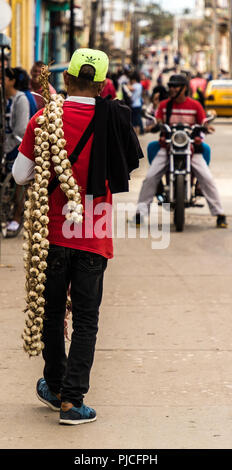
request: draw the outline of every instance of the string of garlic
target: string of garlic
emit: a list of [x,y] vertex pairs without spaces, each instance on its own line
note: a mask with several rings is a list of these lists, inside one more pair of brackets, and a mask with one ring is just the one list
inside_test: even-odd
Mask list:
[[45,271],[47,267],[46,259],[48,254],[49,243],[47,239],[48,233],[48,224],[49,220],[47,214],[49,209],[48,202],[48,183],[50,176],[50,165],[49,156],[46,151],[42,151],[42,143],[39,145],[43,129],[35,128],[35,178],[33,184],[28,188],[24,214],[24,238],[26,241],[23,246],[25,252],[24,256],[26,273],[26,317],[25,321],[26,325],[23,332],[22,337],[24,341],[23,346],[25,351],[31,356],[35,356],[39,354],[43,348],[42,335],[45,300],[43,294],[45,288],[44,284],[46,279]]
[[64,137],[62,116],[63,112],[62,108],[63,104],[62,99],[55,98],[58,95],[52,95],[52,100],[48,106],[49,111],[48,118],[50,123],[48,128],[49,136],[49,140],[51,144],[51,153],[55,171],[59,180],[61,189],[65,194],[68,200],[67,207],[68,205],[68,211],[66,214],[66,219],[72,222],[81,223],[83,220],[82,211],[83,213],[83,206],[81,203],[81,197],[78,185],[73,175],[71,164],[67,156],[67,152],[64,148],[66,144]]
[[39,355],[44,346],[42,339],[45,300],[43,295],[45,287],[47,262],[49,243],[47,239],[49,219],[47,215],[49,210],[48,197],[48,186],[51,173],[50,171],[51,159],[61,187],[68,200],[68,211],[65,218],[72,222],[81,223],[83,219],[83,207],[78,185],[73,175],[70,162],[67,157],[67,152],[64,148],[66,144],[64,137],[62,116],[63,112],[63,98],[58,95],[50,95],[48,80],[49,75],[48,66],[43,66],[40,79],[43,87],[43,94],[46,104],[42,114],[36,120],[39,127],[34,129],[35,139],[34,153],[35,157],[35,176],[34,181],[28,188],[25,204],[24,219],[24,235],[25,243],[23,244],[26,275],[26,314],[24,331],[22,337],[24,341],[23,347],[30,357]]

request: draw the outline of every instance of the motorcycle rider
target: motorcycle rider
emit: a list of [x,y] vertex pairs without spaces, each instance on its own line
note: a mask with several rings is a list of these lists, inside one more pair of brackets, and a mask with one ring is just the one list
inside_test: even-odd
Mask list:
[[[206,113],[200,103],[188,96],[188,80],[184,75],[178,74],[171,76],[168,84],[170,92],[170,98],[161,102],[156,112],[156,116],[158,123],[164,123],[171,125],[182,122],[191,126],[198,124],[202,125],[206,117]],[[143,218],[152,202],[154,197],[157,192],[157,188],[161,178],[168,168],[168,160],[166,144],[161,141],[161,148],[152,163],[143,182],[139,195],[136,213],[134,221],[138,227],[143,220]],[[191,163],[193,171],[199,182],[203,194],[207,201],[211,214],[217,217],[216,227],[225,228],[228,226],[220,200],[219,194],[210,170],[205,161],[201,153],[194,153],[191,159]],[[214,131],[213,127],[206,123],[205,126],[210,134]]]

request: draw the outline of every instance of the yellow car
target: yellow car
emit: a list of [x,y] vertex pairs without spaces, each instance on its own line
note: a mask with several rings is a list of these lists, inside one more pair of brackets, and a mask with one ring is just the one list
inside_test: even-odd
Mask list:
[[232,116],[232,80],[223,79],[225,80],[213,80],[208,83],[205,94],[205,105],[207,110],[213,109],[217,112],[217,116],[230,117]]

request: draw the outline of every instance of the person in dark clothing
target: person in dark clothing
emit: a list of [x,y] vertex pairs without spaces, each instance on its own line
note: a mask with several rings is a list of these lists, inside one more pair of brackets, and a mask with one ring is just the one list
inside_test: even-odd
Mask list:
[[30,119],[38,110],[38,109],[35,98],[34,97],[30,91],[29,86],[30,79],[29,75],[26,70],[20,67],[14,67],[16,68],[12,69],[14,74],[15,80],[15,88],[23,92],[26,96],[29,103],[30,111]]
[[[52,409],[60,412],[60,424],[74,425],[94,421],[97,417],[94,409],[86,406],[83,402],[84,396],[89,390],[90,371],[93,364],[98,327],[99,309],[101,303],[103,288],[103,279],[108,260],[113,257],[112,228],[112,193],[128,190],[128,181],[131,171],[139,166],[139,160],[143,154],[131,123],[130,109],[118,100],[107,100],[99,96],[104,86],[109,61],[107,55],[102,51],[82,48],[74,52],[68,70],[64,72],[64,79],[68,94],[63,106],[63,129],[68,157],[77,155],[72,164],[73,176],[81,190],[81,199],[83,207],[83,221],[77,224],[73,222],[73,230],[70,237],[71,225],[67,229],[63,208],[68,201],[59,183],[49,197],[49,234],[48,239],[50,243],[48,254],[44,298],[46,302],[43,335],[44,344],[43,357],[45,362],[44,375],[37,383],[37,396],[41,401]],[[35,166],[33,152],[35,140],[34,130],[38,125],[35,119],[43,113],[42,109],[30,121],[22,143],[19,149],[20,153],[13,168],[13,175],[18,183],[23,184],[33,179]],[[66,356],[64,340],[64,321],[68,288],[71,283],[73,331],[68,357]],[[92,129],[88,139],[81,151],[76,151],[87,130]],[[101,224],[102,211],[106,211],[109,215],[107,223]],[[89,208],[88,202],[91,195],[93,198]],[[109,228],[100,229],[105,225]],[[78,229],[78,236],[74,235]]]
[[166,88],[162,85],[158,85],[154,87],[152,91],[151,102],[154,97],[154,96],[158,94],[159,102],[163,100],[168,98],[169,94]]

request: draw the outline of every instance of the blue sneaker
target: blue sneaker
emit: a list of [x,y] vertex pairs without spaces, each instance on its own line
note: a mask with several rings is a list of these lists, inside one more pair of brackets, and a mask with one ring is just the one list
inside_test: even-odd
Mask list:
[[44,378],[40,378],[37,383],[36,390],[37,395],[38,399],[44,403],[52,409],[52,410],[56,411],[60,411],[61,403],[61,402],[54,393],[50,391],[46,382]]
[[67,411],[66,412],[61,409],[60,412],[60,419],[59,423],[62,424],[72,425],[76,425],[84,423],[91,422],[96,420],[96,412],[93,408],[88,407],[83,404],[81,407],[73,407],[71,408]]

